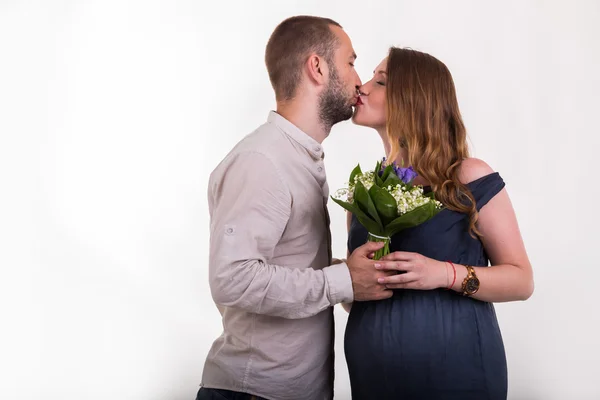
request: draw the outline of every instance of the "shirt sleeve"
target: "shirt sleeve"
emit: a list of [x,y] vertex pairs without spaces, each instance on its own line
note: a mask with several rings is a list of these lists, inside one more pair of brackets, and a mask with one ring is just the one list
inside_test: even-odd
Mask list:
[[319,271],[312,268],[291,268],[281,265],[273,265],[270,261],[285,229],[291,213],[292,199],[289,189],[268,157],[258,152],[246,152],[235,155],[228,163],[219,167],[219,175],[209,184],[209,205],[211,209],[209,268],[210,289],[214,300],[218,305],[243,309],[249,312],[293,319],[310,317],[340,302],[351,302],[353,298],[351,278],[346,263],[328,266]]

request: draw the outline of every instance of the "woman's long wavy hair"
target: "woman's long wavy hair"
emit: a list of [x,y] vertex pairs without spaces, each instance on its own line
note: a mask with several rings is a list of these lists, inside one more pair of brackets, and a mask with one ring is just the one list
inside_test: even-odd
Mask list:
[[430,183],[437,199],[449,209],[467,214],[469,218],[469,232],[473,237],[481,235],[476,226],[478,215],[474,198],[468,187],[459,180],[459,172],[462,161],[469,157],[466,130],[459,110],[454,83],[450,71],[443,63],[431,55],[410,49],[392,47],[389,52],[387,64],[387,115],[386,119],[387,133],[390,144],[390,160],[397,159],[401,148],[405,148],[409,159],[404,161],[409,165],[422,177]]

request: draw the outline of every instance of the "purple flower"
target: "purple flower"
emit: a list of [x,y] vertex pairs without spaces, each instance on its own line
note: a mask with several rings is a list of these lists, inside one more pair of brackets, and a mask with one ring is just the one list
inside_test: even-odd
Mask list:
[[397,176],[405,183],[411,183],[418,174],[413,170],[412,166],[411,166],[407,168],[397,168],[396,171]]
[[[411,165],[409,168],[397,167],[395,160],[392,164],[393,169],[396,175],[405,183],[411,183],[418,174],[414,170]],[[380,170],[378,173],[381,177],[385,168],[386,157],[383,157]]]

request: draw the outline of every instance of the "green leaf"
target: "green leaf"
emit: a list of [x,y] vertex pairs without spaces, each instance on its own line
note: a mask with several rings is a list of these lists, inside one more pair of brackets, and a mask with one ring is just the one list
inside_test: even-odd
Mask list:
[[369,190],[369,194],[382,221],[384,227],[398,217],[397,203],[394,197],[386,190],[381,188],[374,185]]
[[[391,175],[389,174],[394,172],[394,170],[392,165],[388,165],[384,170],[381,179],[384,181]],[[394,173],[393,175],[395,175]]]
[[404,229],[417,226],[427,221],[435,216],[441,210],[437,208],[434,203],[430,202],[423,205],[407,213],[400,216],[386,226],[385,235],[390,236],[399,232]]
[[373,175],[375,176],[375,185],[380,186],[378,187],[383,187],[383,181],[379,176],[378,174]]
[[380,218],[376,208],[369,194],[369,193],[361,182],[357,182],[354,193],[354,198],[355,202],[363,212],[364,212],[376,222],[377,222],[380,227],[380,230],[383,230],[383,226]]
[[362,174],[362,171],[360,167],[360,164],[358,164],[352,171],[349,178],[349,184],[352,185],[354,184],[354,179],[357,175]]
[[374,183],[379,186],[380,186],[380,188],[383,183],[383,181],[379,175],[378,171],[379,172],[382,164],[381,161],[378,161],[374,170]]
[[345,209],[355,215],[361,224],[370,232],[377,235],[383,236],[384,233],[379,224],[372,219],[365,213],[355,204],[342,201],[331,196],[331,199]]
[[382,187],[386,188],[389,186],[395,187],[396,186],[403,183],[402,182],[401,180],[395,173],[391,173],[383,183]]

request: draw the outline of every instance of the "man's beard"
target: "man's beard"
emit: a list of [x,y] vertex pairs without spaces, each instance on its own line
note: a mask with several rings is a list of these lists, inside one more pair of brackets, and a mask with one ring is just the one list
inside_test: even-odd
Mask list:
[[340,80],[335,67],[332,67],[330,74],[330,78],[328,86],[321,94],[319,98],[319,115],[321,123],[328,132],[334,124],[350,119],[353,115],[352,102],[353,97],[348,96]]

